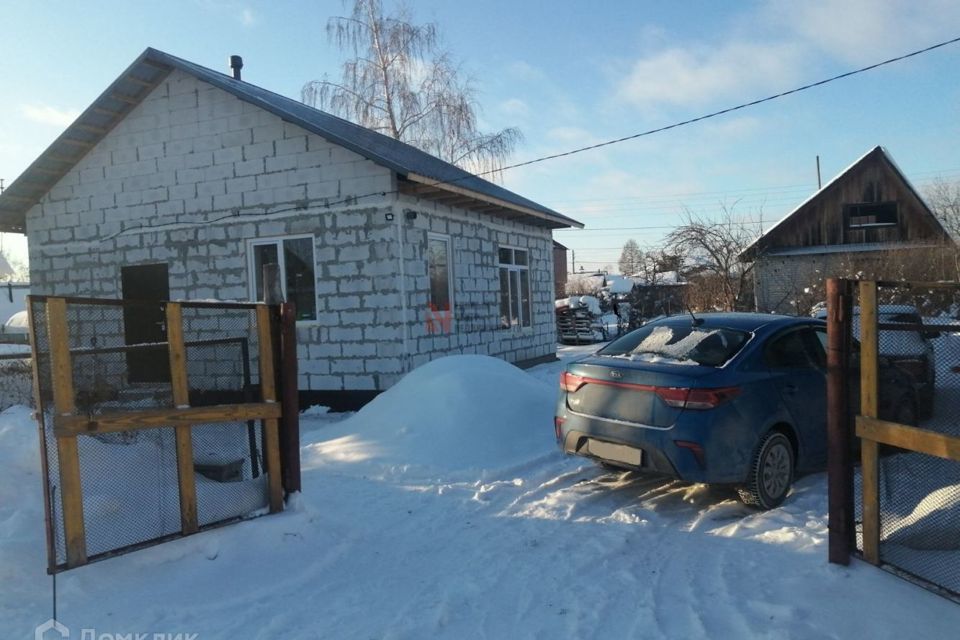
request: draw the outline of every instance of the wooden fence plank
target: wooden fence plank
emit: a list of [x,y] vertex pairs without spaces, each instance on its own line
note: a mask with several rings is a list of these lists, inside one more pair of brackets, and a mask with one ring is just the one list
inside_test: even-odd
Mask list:
[[101,414],[93,416],[54,416],[54,430],[57,435],[97,434],[169,426],[245,421],[281,417],[281,406],[276,403],[247,403],[230,405],[216,405],[201,407],[191,407],[180,409],[158,409]]
[[[178,477],[182,532],[186,534],[195,533],[198,529],[196,484],[194,466],[194,454],[192,442],[191,424],[178,424],[175,429]],[[182,308],[178,303],[168,302],[166,308],[167,332],[173,401],[176,408],[180,410],[189,408],[189,392],[185,343],[184,342]]]
[[264,449],[267,456],[267,468],[269,497],[270,513],[282,512],[284,504],[280,470],[279,437],[279,428],[278,419],[273,418],[265,420],[264,439]]
[[[877,282],[861,281],[859,286],[860,300],[860,339],[861,415],[871,418],[878,418],[878,395],[879,365]],[[862,509],[863,554],[866,560],[876,565],[880,563],[879,543],[880,538],[879,489],[878,447],[876,442],[864,439],[861,443]]]
[[862,528],[863,538],[863,551],[864,559],[875,565],[880,565],[879,545],[880,541],[879,489],[878,443],[874,441],[864,439],[861,443],[861,450],[862,464],[861,468],[862,480],[863,524]]
[[[60,492],[63,510],[63,521],[66,550],[67,566],[74,567],[87,563],[86,542],[78,444],[75,436],[57,436],[57,447],[61,488]],[[49,298],[46,304],[55,417],[70,416],[75,410],[75,398],[65,298]]]
[[62,501],[64,536],[66,548],[66,564],[70,569],[87,563],[86,539],[78,445],[77,438],[73,437],[57,437],[57,444],[61,486],[60,496]]
[[270,308],[265,305],[259,305],[257,309],[257,323],[259,350],[260,383],[263,402],[276,402],[276,386],[273,344],[271,326]]
[[31,363],[34,404],[38,428],[41,459],[41,468],[43,476],[45,522],[48,562],[48,573],[54,573],[58,564],[55,540],[56,536],[53,525],[54,519],[54,511],[50,483],[49,454],[46,435],[46,426],[44,402],[41,390],[40,358],[39,353],[37,320],[35,313],[33,296],[28,295],[26,299],[29,330],[28,334],[31,348]]
[[878,356],[877,303],[877,287],[875,282],[862,281],[859,286],[860,290],[860,314],[861,330],[860,334],[861,356],[860,360],[861,378],[861,415],[876,418],[878,414]]
[[857,435],[864,439],[954,461],[960,461],[960,437],[948,435],[914,427],[863,416],[857,416]]
[[[276,386],[271,315],[270,307],[261,304],[257,309],[257,322],[259,351],[260,383],[263,403],[276,403]],[[271,514],[283,510],[283,496],[279,449],[278,420],[271,418],[264,421],[264,452],[266,456],[270,507]]]

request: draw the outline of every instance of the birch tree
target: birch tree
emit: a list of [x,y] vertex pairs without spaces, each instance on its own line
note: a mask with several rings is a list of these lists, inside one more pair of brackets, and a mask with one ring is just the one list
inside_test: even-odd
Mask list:
[[507,128],[495,133],[478,131],[476,92],[470,78],[465,76],[449,52],[442,47],[437,25],[430,23],[419,25],[412,23],[409,9],[401,4],[394,14],[385,14],[380,0],[354,0],[350,16],[330,17],[326,29],[328,40],[347,56],[337,81],[328,76],[305,83],[301,93],[303,102],[412,145],[475,174],[491,172],[495,178],[523,137],[517,128]]

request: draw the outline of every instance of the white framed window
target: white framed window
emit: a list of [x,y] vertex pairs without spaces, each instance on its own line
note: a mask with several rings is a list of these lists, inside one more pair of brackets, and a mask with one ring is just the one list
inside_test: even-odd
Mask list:
[[451,328],[454,304],[454,280],[452,270],[452,249],[450,236],[436,233],[428,233],[427,244],[427,262],[429,281],[428,311],[433,317],[434,322],[431,326],[436,326],[440,332],[449,332]]
[[251,239],[247,241],[248,266],[251,298],[255,300],[263,300],[264,295],[263,280],[263,265],[273,263],[278,264],[281,277],[281,286],[285,300],[295,303],[297,321],[309,321],[316,320],[316,266],[314,254],[314,237],[309,235]]
[[500,310],[501,328],[508,329],[518,329],[531,327],[531,309],[529,259],[528,250],[519,248],[500,246],[498,253],[500,284]]

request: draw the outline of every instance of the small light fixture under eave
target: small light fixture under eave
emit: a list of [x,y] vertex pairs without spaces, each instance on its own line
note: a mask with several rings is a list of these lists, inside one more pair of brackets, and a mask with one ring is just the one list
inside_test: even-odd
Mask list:
[[404,209],[404,215],[406,220],[415,220],[418,216],[418,211],[410,209]]

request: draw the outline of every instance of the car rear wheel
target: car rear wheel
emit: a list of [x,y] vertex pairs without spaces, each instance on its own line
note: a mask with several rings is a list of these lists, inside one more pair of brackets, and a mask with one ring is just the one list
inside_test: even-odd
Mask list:
[[789,491],[792,484],[794,474],[795,456],[792,445],[784,433],[772,432],[765,437],[755,455],[746,484],[738,489],[741,500],[746,504],[766,510],[774,508],[781,504]]

